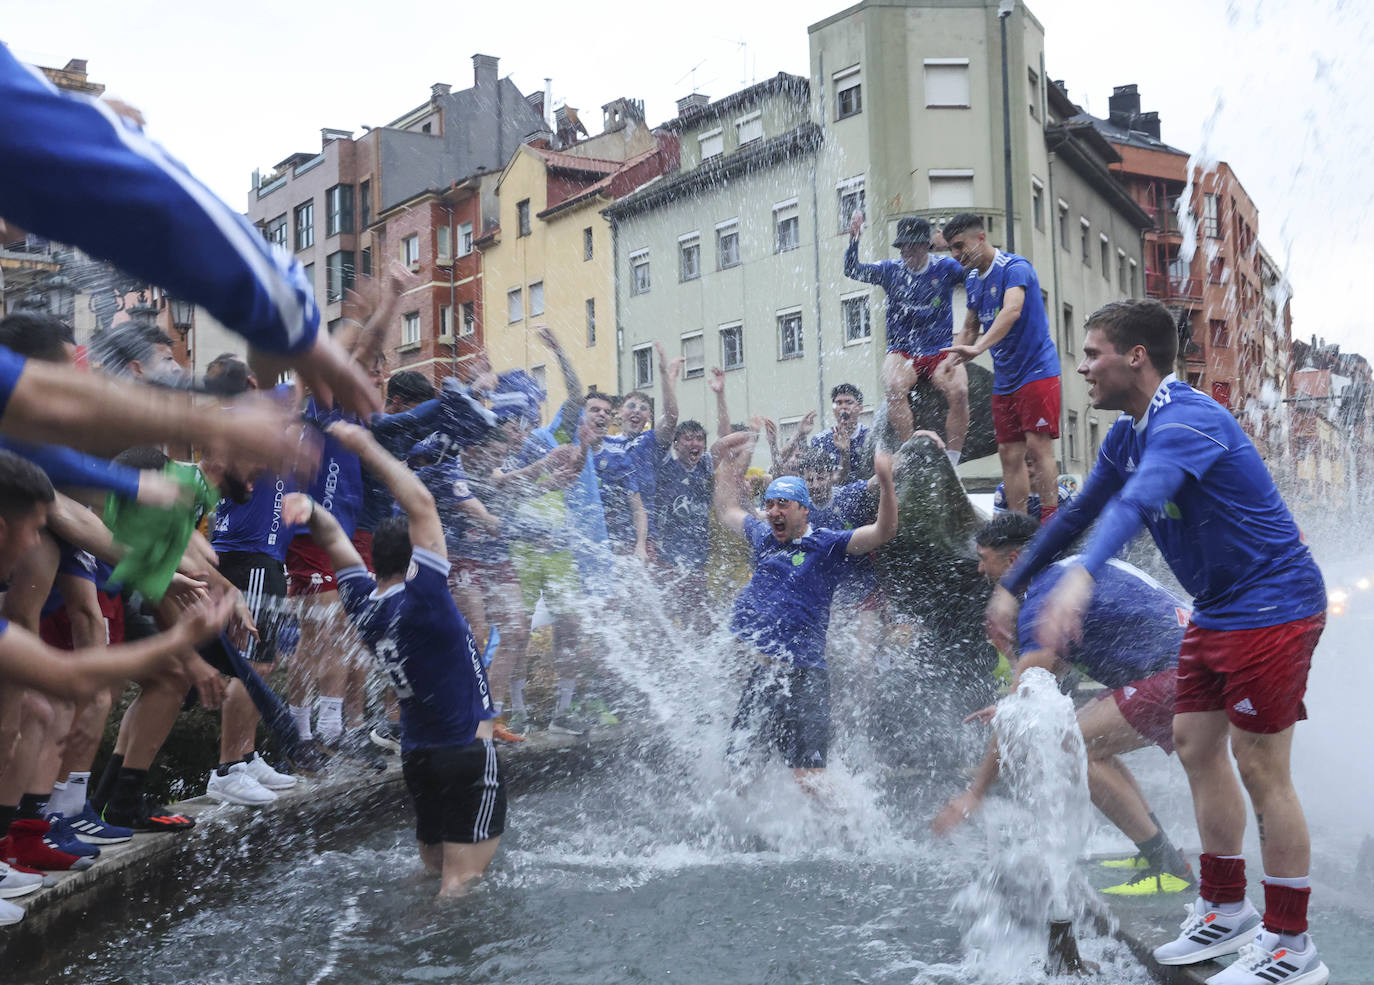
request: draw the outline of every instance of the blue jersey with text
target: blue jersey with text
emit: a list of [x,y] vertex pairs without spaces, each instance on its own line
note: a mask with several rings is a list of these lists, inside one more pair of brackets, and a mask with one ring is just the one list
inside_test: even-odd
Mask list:
[[844,257],[844,273],[849,278],[882,286],[886,295],[886,348],[888,352],[903,352],[912,356],[929,356],[949,347],[953,340],[953,314],[952,293],[955,286],[963,283],[965,276],[963,266],[951,257],[929,257],[923,270],[912,272],[902,260],[888,260],[870,264],[858,262],[858,242],[852,239]]
[[[470,531],[471,523],[458,508],[458,504],[474,498],[468,479],[457,456],[452,455],[432,464],[422,466],[414,471],[416,475],[431,493],[444,532],[447,549],[454,555],[458,554],[465,538]],[[398,515],[401,511],[398,504],[394,509]]]
[[[637,542],[630,495],[637,492],[643,497],[644,470],[642,466],[642,452],[636,451],[636,443],[641,436],[608,435],[604,438],[600,448],[592,453],[609,539],[614,545],[632,548]],[[653,500],[645,499],[646,511]]]
[[[874,521],[876,517],[876,496],[869,490],[867,479],[832,488],[831,499],[825,506],[812,508],[808,513],[812,527],[836,530],[853,530]],[[853,556],[850,568],[837,592],[837,598],[843,605],[863,600],[876,586],[876,575],[871,555]]]
[[[1092,516],[1114,495],[1140,514],[1175,576],[1193,597],[1194,621],[1203,628],[1219,630],[1261,628],[1315,615],[1328,607],[1323,578],[1259,454],[1234,417],[1221,404],[1171,376],[1162,382],[1141,422],[1122,415],[1107,434],[1092,472],[1068,510],[1073,511],[1080,501]],[[1180,489],[1165,503],[1136,502],[1132,481],[1162,466],[1177,468],[1187,475]]]
[[709,549],[709,523],[712,507],[714,467],[710,455],[705,452],[690,471],[682,461],[669,451],[658,464],[656,485],[657,501],[658,556],[665,562],[695,570],[703,570],[707,564]]
[[347,568],[335,574],[342,603],[364,642],[385,669],[401,705],[402,751],[465,745],[473,740],[479,723],[496,716],[486,675],[471,630],[455,604],[448,588],[449,561],[431,552],[415,547],[405,581],[378,594],[376,583],[361,566]]
[[257,552],[269,555],[278,561],[284,560],[294,529],[282,524],[282,500],[285,495],[295,491],[294,479],[263,474],[254,480],[252,494],[247,503],[236,503],[228,499],[221,499],[216,508],[211,543],[216,552]]
[[[351,539],[355,531],[363,499],[362,470],[358,457],[346,449],[328,434],[323,434],[323,447],[319,469],[308,492],[313,499],[330,513]],[[313,397],[307,403],[306,415],[317,423],[321,429],[338,420],[354,420],[353,416],[339,410],[320,411]]]
[[998,251],[986,275],[975,270],[968,272],[965,283],[968,309],[976,313],[983,333],[988,332],[1001,309],[1006,291],[1012,288],[1024,288],[1025,296],[1020,315],[1008,333],[991,348],[994,367],[994,394],[1009,394],[1031,382],[1061,375],[1059,357],[1053,341],[1037,275],[1029,261],[1017,255]]
[[803,537],[780,544],[769,525],[751,514],[744,522],[744,534],[754,551],[755,573],[735,601],[730,630],[744,642],[763,653],[798,666],[824,668],[826,640],[834,592],[853,563],[846,551],[853,532],[809,528]]
[[[851,478],[857,470],[856,466],[864,457],[862,453],[869,436],[869,429],[860,423],[850,439]],[[836,445],[834,429],[832,428],[810,438],[810,447],[822,449],[828,453],[838,467],[840,456]]]
[[[1181,641],[1190,616],[1190,606],[1139,569],[1114,558],[1096,575],[1092,597],[1083,619],[1081,640],[1072,646],[1064,658],[1079,667],[1094,680],[1113,690],[1177,665]],[[1018,619],[1019,648],[1022,655],[1038,648],[1032,630],[1047,598],[1069,565],[1079,561],[1075,555],[1051,566],[1031,580]]]

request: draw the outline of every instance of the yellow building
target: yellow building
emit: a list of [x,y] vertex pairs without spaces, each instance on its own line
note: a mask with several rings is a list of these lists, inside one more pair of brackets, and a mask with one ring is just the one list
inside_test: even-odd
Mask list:
[[609,222],[599,210],[676,164],[676,142],[658,138],[631,114],[620,130],[610,131],[612,107],[623,109],[625,101],[608,104],[608,132],[561,151],[526,143],[515,152],[497,181],[498,225],[480,240],[484,277],[485,344],[494,370],[526,368],[545,385],[549,393],[544,422],[568,395],[556,362],[538,338],[536,328],[545,323],[555,332],[571,358],[584,389],[590,386],[613,394],[617,390],[613,253]]

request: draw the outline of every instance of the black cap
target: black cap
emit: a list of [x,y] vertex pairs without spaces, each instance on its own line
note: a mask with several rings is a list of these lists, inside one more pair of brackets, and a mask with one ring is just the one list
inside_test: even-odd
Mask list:
[[898,219],[897,234],[893,241],[893,247],[899,247],[909,245],[929,245],[932,239],[930,224],[924,217]]

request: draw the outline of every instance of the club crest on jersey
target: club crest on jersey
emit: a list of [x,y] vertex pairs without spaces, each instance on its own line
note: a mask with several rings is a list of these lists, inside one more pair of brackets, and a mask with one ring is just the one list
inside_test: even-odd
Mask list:
[[409,564],[406,574],[405,579],[407,582],[413,579],[418,573],[418,564],[416,560],[412,559]]
[[801,567],[805,562],[805,553],[799,552],[792,555],[792,565],[795,567]]

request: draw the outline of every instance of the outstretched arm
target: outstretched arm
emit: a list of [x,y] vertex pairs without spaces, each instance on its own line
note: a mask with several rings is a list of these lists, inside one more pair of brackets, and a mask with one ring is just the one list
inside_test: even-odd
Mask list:
[[893,477],[893,457],[888,451],[877,451],[874,460],[874,468],[880,494],[878,514],[874,523],[853,530],[847,549],[849,555],[859,555],[868,553],[892,539],[897,532],[898,522],[895,488]]
[[539,339],[554,356],[562,374],[567,396],[564,406],[565,410],[565,420],[575,421],[585,400],[580,379],[569,355],[551,329],[546,325],[539,325],[537,331]]
[[976,314],[970,309],[964,332],[956,344],[942,351],[952,354],[957,364],[973,360],[1002,340],[1009,332],[1020,316],[1025,302],[1025,287],[1008,287],[1003,295],[1002,306],[992,324],[982,338],[978,340],[975,329],[972,339],[968,339],[970,320],[974,325],[978,324]]
[[348,450],[357,455],[362,465],[381,479],[409,518],[409,528],[412,545],[446,558],[447,554],[443,531],[433,496],[415,473],[380,446],[365,428],[337,421],[326,430]]
[[719,440],[712,449],[718,455],[717,471],[713,494],[713,505],[718,518],[729,529],[738,534],[743,534],[745,520],[749,514],[740,504],[744,497],[744,474],[758,436],[756,431],[734,433]]

